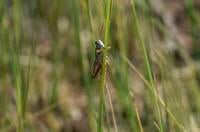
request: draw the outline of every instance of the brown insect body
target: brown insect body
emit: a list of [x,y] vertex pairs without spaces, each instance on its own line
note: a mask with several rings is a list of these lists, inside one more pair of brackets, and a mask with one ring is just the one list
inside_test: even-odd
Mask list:
[[96,78],[102,67],[103,59],[103,53],[104,45],[102,41],[100,40],[96,41],[95,42],[96,47],[95,50],[95,60],[93,64],[93,68],[92,75],[93,78]]

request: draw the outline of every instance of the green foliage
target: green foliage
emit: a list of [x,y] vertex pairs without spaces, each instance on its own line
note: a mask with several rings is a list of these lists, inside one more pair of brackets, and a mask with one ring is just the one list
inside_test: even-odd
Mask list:
[[[108,131],[129,132],[157,131],[162,132],[167,131],[198,131],[200,122],[199,119],[200,105],[199,74],[199,61],[193,58],[198,58],[200,49],[199,44],[199,12],[193,0],[186,0],[183,2],[186,18],[184,26],[188,28],[186,34],[183,29],[179,32],[173,32],[167,24],[168,19],[167,14],[174,10],[169,9],[162,10],[162,13],[158,12],[154,2],[149,0],[131,0],[127,1],[121,0],[116,1],[110,0],[59,0],[55,1],[49,0],[39,0],[28,2],[24,0],[17,0],[11,1],[0,0],[0,131],[16,131],[20,132],[27,131],[82,131],[101,132]],[[106,50],[103,50],[103,61],[100,73],[96,79],[91,78],[91,73],[95,56],[95,46],[94,41],[100,39],[105,43]],[[179,37],[179,33],[188,35],[191,39],[191,51],[184,47],[183,43],[185,39]],[[172,25],[173,30],[178,30],[176,26]]]

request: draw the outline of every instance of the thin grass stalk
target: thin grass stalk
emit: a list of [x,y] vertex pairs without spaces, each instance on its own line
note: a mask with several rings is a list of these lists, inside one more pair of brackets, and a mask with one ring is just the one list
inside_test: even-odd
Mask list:
[[55,36],[54,39],[55,39],[52,45],[53,49],[53,66],[52,70],[53,69],[52,73],[51,77],[52,75],[52,86],[50,92],[49,101],[49,105],[57,104],[58,96],[58,87],[59,83],[58,85],[59,81],[58,83],[59,79],[59,75],[58,70],[59,60],[60,56],[59,58],[59,51],[58,53],[59,49],[58,46],[59,42],[57,41],[59,41],[57,36]]
[[[179,128],[181,130],[185,130],[184,126],[180,123],[179,122],[175,117],[173,113],[171,111],[167,106],[163,100],[160,96],[161,95],[156,94],[158,93],[153,92],[154,96],[156,96],[158,100],[161,105],[166,111],[174,122]],[[123,57],[123,58],[129,65],[139,76],[144,82],[147,86],[147,89],[148,87],[151,91],[152,90],[151,85],[139,71],[126,57]]]
[[[89,121],[91,130],[92,131],[97,131],[96,124],[94,124],[94,115],[92,114],[93,112],[92,107],[93,107],[92,103],[91,92],[91,84],[87,83],[86,82],[88,81],[85,81],[86,91],[88,99],[89,110],[88,108]],[[90,29],[90,33],[92,37],[91,40],[92,40],[92,44],[93,44],[96,38],[96,37],[93,27],[92,14],[91,9],[91,5],[90,0],[86,0],[85,3],[86,1],[87,9],[87,13],[89,24]],[[86,76],[85,76],[85,80],[87,79],[88,80],[89,80],[88,76],[86,74],[86,73],[85,74]],[[92,45],[92,48],[94,48],[94,45]],[[84,56],[85,58],[86,60],[86,56]],[[87,72],[86,70],[84,71]]]
[[75,1],[73,1],[72,4],[72,9],[73,7],[72,12],[73,10],[72,15],[74,15],[73,17],[73,21],[74,25],[75,33],[74,32],[77,48],[78,48],[79,58],[81,72],[81,74],[82,72],[84,77],[82,78],[87,80],[84,81],[88,80],[86,75],[85,72],[86,74],[86,67],[85,69],[86,65],[85,62],[86,58],[85,60],[85,55],[83,51],[83,49],[80,38],[80,22],[79,24],[80,18],[79,18],[80,16],[77,2]]
[[[129,85],[130,84],[129,80],[128,71],[129,73],[128,65],[125,61],[120,59],[119,62],[120,68],[116,68],[118,73],[120,74],[120,79],[116,79],[115,81],[116,81],[116,86],[118,91],[117,91],[120,96],[121,101],[123,101],[123,104],[127,104],[123,106],[125,106],[125,109],[128,109],[129,115],[133,115],[132,116],[128,116],[128,123],[129,121],[131,131],[142,131],[142,126],[139,117],[137,113],[137,109],[132,100],[132,97],[129,96],[129,92],[131,91]],[[122,5],[123,2],[117,1],[116,4],[115,19],[117,27],[116,38],[119,44],[119,53],[120,57],[123,56],[128,56],[128,37],[126,36],[130,36],[126,33],[128,32],[127,28],[127,24],[128,18],[125,17],[122,22],[121,17],[122,19],[125,15],[126,16],[125,10]],[[120,80],[121,81],[121,85],[119,84],[117,84]],[[114,67],[116,67],[116,65],[111,66]],[[122,91],[126,91],[127,92],[122,92]],[[128,104],[125,102],[128,101]],[[116,78],[115,76],[114,78]]]
[[10,41],[11,54],[12,62],[13,76],[15,81],[16,93],[16,102],[17,106],[18,122],[18,126],[17,131],[19,132],[23,132],[24,130],[24,122],[23,124],[25,117],[25,112],[23,106],[23,98],[24,92],[22,87],[23,87],[21,78],[22,76],[20,62],[19,57],[20,49],[19,51],[20,41],[20,34],[21,36],[20,29],[20,17],[21,13],[20,11],[21,7],[20,4],[21,4],[20,0],[15,0],[14,3],[13,11],[14,19],[14,30],[15,42],[14,46]]
[[19,5],[16,5],[17,7],[15,7],[15,11],[18,11],[18,15],[15,15],[14,19],[15,33],[14,37],[15,41],[14,45],[11,40],[12,40],[10,37],[9,46],[7,46],[7,50],[10,56],[10,63],[12,71],[12,75],[14,80],[14,84],[16,88],[16,99],[17,115],[18,120],[17,125],[17,131],[21,132],[25,131],[26,105],[28,96],[28,92],[30,85],[31,80],[30,77],[31,72],[32,64],[31,58],[34,52],[34,48],[32,46],[31,49],[32,49],[29,57],[29,63],[27,66],[27,71],[22,69],[24,69],[24,67],[22,67],[20,56],[21,51],[20,48],[21,45],[20,40],[20,25],[19,23],[20,11],[16,9],[20,5],[18,2]]
[[92,16],[91,7],[90,0],[86,0],[87,9],[87,13],[89,21],[90,30],[92,38],[92,42],[94,42],[96,37],[95,36],[93,28]]
[[59,68],[58,69],[61,60],[60,59],[60,49],[59,44],[60,46],[60,40],[58,35],[58,31],[57,24],[58,17],[61,13],[63,8],[63,1],[59,0],[61,1],[53,1],[51,5],[50,5],[52,9],[46,13],[48,13],[48,14],[46,18],[48,26],[49,29],[52,36],[52,38],[53,42],[51,43],[52,51],[52,64],[51,81],[51,89],[49,91],[49,99],[48,101],[49,105],[57,104],[58,99],[59,85],[59,81],[60,77]]
[[[162,93],[163,91],[163,99],[167,108],[168,108],[170,103],[169,102],[170,98],[169,100],[167,92],[168,91],[170,86],[169,85],[167,81],[165,80],[167,79],[166,74],[167,74],[169,69],[168,69],[166,65],[166,61],[163,55],[159,53],[159,52],[155,50],[155,52],[159,58],[160,62],[159,64],[158,62],[158,66],[161,71],[161,81],[160,79],[163,88]],[[165,109],[164,113],[165,121],[165,131],[170,131],[170,124],[169,115]]]
[[[136,111],[137,111],[135,105],[134,107],[134,102],[132,101],[133,97],[134,96],[130,95],[130,90],[128,86],[125,81],[125,84],[124,82],[123,75],[121,76],[120,72],[121,67],[119,70],[118,68],[119,72],[116,73],[115,77],[114,76],[115,81],[116,84],[115,84],[118,90],[119,91],[117,91],[120,98],[128,116],[127,115],[128,121],[129,126],[130,124],[130,131],[140,131],[139,124],[138,124],[140,120],[136,114],[137,114]],[[121,78],[115,78],[117,76]],[[126,85],[127,85],[127,86],[123,86]]]
[[109,103],[111,109],[113,124],[115,132],[118,132],[118,130],[115,116],[113,104],[112,103],[112,99],[110,90],[106,84],[106,89],[108,97]]
[[10,51],[9,52],[11,56],[11,60],[10,64],[12,69],[12,75],[14,80],[14,84],[16,89],[16,99],[17,115],[18,122],[17,127],[17,131],[19,132],[23,132],[24,130],[24,128],[23,121],[25,117],[25,113],[24,112],[26,111],[23,111],[23,94],[21,73],[22,75],[21,70],[19,59],[19,54],[17,53],[16,52],[12,44],[11,43],[9,47]]
[[[92,107],[91,90],[90,92],[91,88],[90,75],[88,74],[89,72],[87,70],[87,61],[86,63],[87,58],[85,53],[84,52],[83,45],[82,47],[80,36],[80,12],[78,8],[78,3],[76,1],[72,1],[74,2],[71,2],[73,9],[72,8],[73,13],[72,13],[74,17],[73,18],[75,33],[75,37],[77,48],[78,48],[79,58],[81,72],[83,76],[83,80],[84,86],[87,96],[88,107],[87,111],[89,119],[89,123],[91,131],[96,131],[96,127],[94,123],[95,122],[94,119]],[[91,17],[90,12],[91,12],[89,7],[89,0],[85,1],[88,2],[87,5],[88,5],[87,9],[89,14],[87,15],[90,17]],[[90,19],[91,32],[93,35],[93,32],[91,18]]]
[[34,60],[31,58],[34,58],[35,51],[36,45],[35,46],[35,42],[34,40],[36,39],[32,38],[34,39],[31,46],[31,51],[29,55],[29,56],[28,60],[29,59],[27,68],[27,72],[24,79],[24,84],[25,82],[24,87],[24,88],[23,92],[24,90],[23,94],[24,93],[22,101],[23,101],[23,110],[25,114],[26,111],[26,107],[28,98],[28,94],[30,86],[31,86],[32,72],[33,68],[32,70],[33,67],[32,67]]
[[[103,122],[104,108],[104,103],[105,103],[104,101],[105,97],[104,93],[106,76],[106,66],[107,50],[104,50],[103,53],[103,60],[101,76],[100,84],[99,88],[100,86],[100,98],[99,111],[100,109],[99,113],[99,117],[97,126],[97,130],[98,132],[102,132],[103,130],[103,124],[102,126]],[[105,22],[105,26],[104,41],[105,47],[109,46],[108,45],[109,36],[111,16],[112,6],[112,2],[114,1],[110,0],[107,0],[106,3],[106,10],[105,14],[106,14]]]
[[[157,20],[156,19],[152,19],[153,24],[161,30],[163,34],[170,38],[171,39],[176,42],[177,43],[175,43],[179,50],[181,55],[184,59],[184,60],[188,66],[192,67],[193,70],[196,70],[195,64],[191,57],[188,54],[181,45],[181,43],[178,39],[177,41],[177,38],[173,36],[176,36],[172,34],[174,33],[172,33],[163,25]],[[195,101],[197,105],[196,105],[198,110],[200,110],[199,108],[200,108],[198,104],[199,104],[200,104],[200,103],[198,103],[199,101],[199,95],[197,91],[195,90],[197,87],[197,85],[193,85],[196,83],[196,78],[194,77],[192,82],[191,83],[191,89],[195,98],[198,98],[196,99],[195,100]],[[162,55],[162,58],[161,56],[157,51],[156,53],[157,53],[159,57],[161,57],[163,61],[165,59]],[[171,63],[167,62],[165,62],[169,65]],[[168,107],[167,105],[166,103],[166,107]],[[185,0],[188,1],[190,0]]]
[[[147,49],[144,43],[144,40],[143,39],[139,28],[140,26],[137,15],[135,7],[135,1],[133,0],[131,2],[132,5],[132,9],[134,21],[135,23],[136,33],[138,37],[140,44],[141,48],[143,51],[145,65],[147,72],[147,76],[148,74],[149,81],[151,85],[152,90],[150,90],[154,93],[156,93],[156,90],[153,77],[153,73],[151,69],[151,66],[148,53]],[[154,96],[155,105],[158,113],[158,120],[160,128],[161,128],[162,132],[164,131],[162,121],[162,117],[160,108],[157,101],[158,99],[157,100],[156,96]]]
[[[140,129],[134,129],[141,132],[144,132],[142,124],[140,117],[140,115],[137,107],[135,102],[133,102],[135,113],[137,120],[139,128]],[[132,91],[129,91],[130,98],[131,96],[134,100],[134,96]]]
[[144,132],[142,125],[142,124],[138,110],[135,104],[134,104],[136,115],[138,122],[140,130],[140,132]]

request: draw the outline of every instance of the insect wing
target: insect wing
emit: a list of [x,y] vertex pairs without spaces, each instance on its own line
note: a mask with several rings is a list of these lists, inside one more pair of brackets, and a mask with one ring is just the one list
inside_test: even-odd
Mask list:
[[101,68],[101,64],[97,64],[99,63],[95,60],[93,68],[92,77],[95,78],[96,78]]

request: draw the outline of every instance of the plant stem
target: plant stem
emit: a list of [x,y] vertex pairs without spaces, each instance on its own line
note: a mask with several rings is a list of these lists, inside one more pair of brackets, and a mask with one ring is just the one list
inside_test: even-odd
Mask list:
[[[105,88],[106,72],[106,64],[107,50],[104,50],[103,53],[103,59],[102,70],[101,74],[100,87],[100,108],[98,125],[98,132],[102,132],[103,131],[102,124],[103,120],[104,106],[104,92]],[[106,3],[106,12],[105,27],[104,42],[106,48],[108,44],[109,35],[110,25],[111,12],[112,8],[112,0],[107,0]]]

